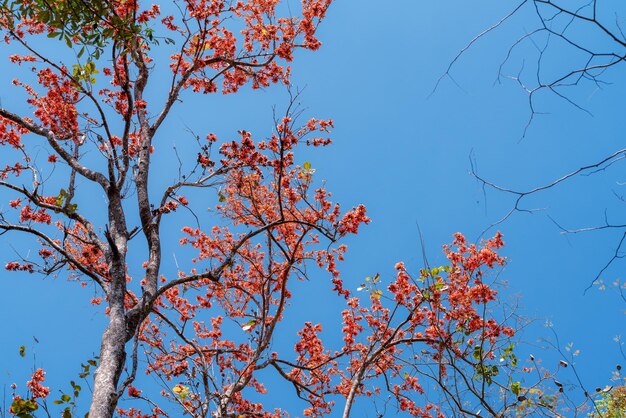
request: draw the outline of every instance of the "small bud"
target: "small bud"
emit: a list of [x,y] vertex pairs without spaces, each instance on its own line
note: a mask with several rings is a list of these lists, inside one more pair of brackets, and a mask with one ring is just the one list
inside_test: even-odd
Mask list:
[[535,360],[534,356],[531,354],[530,356],[530,360],[534,362]]
[[562,360],[559,361],[560,366],[564,367],[564,368],[568,367],[568,363],[566,361]]

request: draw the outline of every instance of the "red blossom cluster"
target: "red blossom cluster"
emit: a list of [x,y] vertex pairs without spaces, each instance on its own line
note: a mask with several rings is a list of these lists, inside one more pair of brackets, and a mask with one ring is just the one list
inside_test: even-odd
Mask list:
[[178,207],[179,203],[174,200],[168,200],[166,203],[157,210],[160,213],[167,213],[175,211]]
[[0,145],[9,145],[15,149],[21,149],[22,146],[21,141],[21,136],[28,132],[24,129],[16,126],[9,120],[0,116]]
[[[104,281],[109,281],[109,266],[103,253],[99,246],[94,244],[88,244],[89,231],[83,224],[75,223],[72,227],[68,228],[58,221],[56,225],[58,229],[66,232],[68,236],[64,243],[64,248],[67,254],[73,257],[73,259],[87,270],[98,276]],[[70,265],[69,269],[72,274],[69,278],[79,278],[80,275],[75,265]]]
[[33,374],[30,381],[27,382],[27,386],[32,394],[32,399],[45,398],[48,396],[50,391],[48,387],[42,386],[41,384],[45,379],[45,373],[42,368],[38,368]]
[[46,211],[46,210],[42,208],[35,210],[29,205],[25,205],[21,210],[20,215],[20,221],[24,223],[29,222],[34,222],[39,223],[50,224],[52,219],[50,215]]
[[67,68],[61,67],[60,72],[50,68],[45,68],[37,72],[37,80],[39,84],[45,91],[45,95],[40,94],[31,86],[15,80],[14,85],[22,86],[30,97],[27,101],[35,109],[34,114],[44,127],[48,128],[60,139],[70,139],[77,140],[79,135],[77,103],[80,97],[80,93],[74,81],[70,78]]
[[34,265],[30,263],[9,262],[5,265],[5,269],[8,271],[22,271],[30,273],[34,273]]
[[157,418],[165,415],[161,409],[155,406],[150,413],[143,413],[141,409],[138,409],[134,407],[131,407],[126,409],[122,408],[118,408],[116,412],[117,412],[118,416],[122,417],[135,418]]
[[140,396],[142,391],[138,389],[131,385],[131,386],[128,387],[128,395],[132,397],[138,397]]
[[10,174],[14,175],[16,177],[20,176],[25,167],[22,163],[18,162],[12,165],[6,165],[4,169],[0,169],[0,180],[4,180],[8,178]]

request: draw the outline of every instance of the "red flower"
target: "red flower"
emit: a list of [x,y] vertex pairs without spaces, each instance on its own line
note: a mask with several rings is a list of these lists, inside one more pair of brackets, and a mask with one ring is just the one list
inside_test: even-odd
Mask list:
[[128,389],[128,395],[132,397],[140,397],[142,391],[139,390],[133,386],[129,386]]
[[30,390],[32,395],[32,399],[42,398],[46,398],[49,394],[49,388],[41,385],[41,384],[45,379],[45,372],[40,368],[33,373],[31,380],[27,382],[27,386]]

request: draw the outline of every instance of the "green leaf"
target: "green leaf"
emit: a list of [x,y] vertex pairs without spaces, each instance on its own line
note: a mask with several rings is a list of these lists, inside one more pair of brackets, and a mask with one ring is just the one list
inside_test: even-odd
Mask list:
[[71,396],[67,394],[63,394],[61,397],[61,400],[64,402],[69,402],[67,401],[71,400]]
[[473,358],[477,360],[481,360],[482,358],[482,347],[476,345],[473,351]]
[[499,371],[498,367],[494,365],[493,367],[492,365],[491,375],[493,376],[497,376],[499,373]]
[[16,415],[21,418],[22,417],[26,418],[31,417],[30,412],[37,410],[39,406],[35,401],[16,398],[13,402],[11,406],[11,411]]
[[226,202],[226,198],[221,192],[220,190],[218,193],[218,198],[219,202]]
[[311,168],[311,163],[307,161],[303,164],[303,168],[306,170],[310,170]]
[[20,346],[19,351],[19,355],[22,357],[24,357],[26,353],[26,349],[24,345]]
[[511,384],[511,390],[516,396],[520,394],[521,385],[519,381],[518,381]]
[[79,80],[82,78],[82,67],[78,64],[73,64],[72,67],[72,73],[73,77]]
[[61,189],[58,195],[55,200],[55,204],[58,206],[62,206],[65,198],[67,195],[66,191],[63,189]]

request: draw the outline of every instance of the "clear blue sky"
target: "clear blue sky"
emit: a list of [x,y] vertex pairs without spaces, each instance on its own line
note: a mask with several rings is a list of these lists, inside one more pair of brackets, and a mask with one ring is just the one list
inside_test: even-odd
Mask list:
[[[519,141],[529,112],[526,94],[512,80],[494,85],[498,67],[511,44],[537,24],[525,13],[470,48],[451,71],[458,85],[446,78],[429,98],[436,81],[460,49],[474,36],[506,14],[514,3],[493,0],[478,2],[455,0],[434,2],[362,0],[358,2],[338,1],[333,5],[319,32],[323,45],[319,52],[300,52],[293,66],[293,84],[304,89],[301,100],[309,116],[335,119],[334,144],[323,152],[304,154],[344,208],[364,202],[373,222],[348,242],[348,257],[342,268],[344,279],[356,288],[363,278],[378,272],[389,277],[395,262],[403,259],[414,272],[422,266],[417,223],[421,229],[431,263],[444,260],[440,249],[458,230],[472,239],[511,208],[512,198],[488,191],[485,197],[480,186],[468,173],[470,151],[475,156],[480,174],[504,186],[525,189],[544,184],[584,164],[592,163],[623,146],[625,79],[621,70],[607,73],[604,79],[613,83],[598,91],[586,84],[574,93],[578,103],[593,113],[593,117],[549,95],[538,96],[538,109],[549,114],[536,117],[523,141]],[[532,215],[516,214],[498,227],[504,234],[509,262],[501,276],[509,282],[504,298],[520,298],[521,313],[538,321],[523,337],[532,344],[550,333],[540,325],[549,319],[564,344],[571,341],[581,353],[577,360],[580,374],[591,388],[606,384],[619,354],[613,338],[625,333],[624,304],[613,291],[584,290],[614,252],[620,231],[605,231],[563,236],[548,215],[569,229],[603,224],[605,208],[611,220],[622,222],[623,205],[612,193],[626,194],[622,166],[618,163],[599,175],[576,178],[558,188],[529,198],[526,207],[545,209]],[[18,358],[19,345],[32,346],[34,335],[41,342],[35,346],[37,366],[44,366],[53,389],[77,374],[80,363],[98,351],[103,322],[101,311],[89,305],[92,292],[64,280],[0,272],[1,315],[0,382],[7,385],[15,381],[22,386],[32,362]],[[241,128],[263,136],[271,131],[272,105],[285,105],[288,96],[281,86],[229,96],[187,97],[172,115],[162,135],[183,147],[187,137],[180,135],[181,126],[187,125],[201,133],[213,131],[227,138]],[[321,320],[341,309],[340,305],[323,306],[296,296],[293,302],[303,316]],[[516,75],[522,64],[533,66],[532,48],[524,48],[504,70]],[[603,277],[608,284],[621,276],[624,264],[617,264]],[[4,236],[2,242],[1,264],[15,258]],[[10,241],[17,249],[30,245],[14,234]],[[167,155],[156,164],[169,164]],[[316,279],[328,280],[322,273]]]

